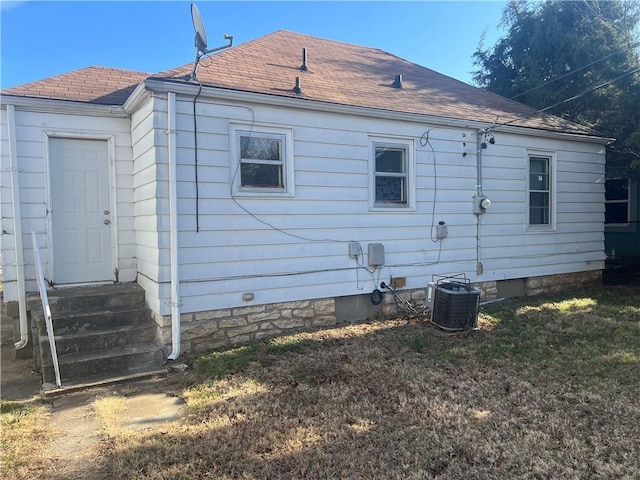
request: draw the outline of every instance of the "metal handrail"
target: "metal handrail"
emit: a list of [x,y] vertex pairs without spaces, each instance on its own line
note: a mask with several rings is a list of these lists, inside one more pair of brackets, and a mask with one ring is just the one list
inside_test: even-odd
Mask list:
[[36,233],[31,231],[34,255],[36,271],[37,282],[43,307],[48,338],[52,358],[56,384],[58,388],[61,388],[61,383],[58,360],[57,351],[55,341],[52,319],[42,267],[37,241]]

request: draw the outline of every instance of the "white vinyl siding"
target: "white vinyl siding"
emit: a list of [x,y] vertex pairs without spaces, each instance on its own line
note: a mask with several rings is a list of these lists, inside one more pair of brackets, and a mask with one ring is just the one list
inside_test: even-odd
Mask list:
[[[464,143],[476,134],[473,129],[432,127],[429,146],[418,143],[426,127],[403,122],[334,115],[254,104],[217,103],[199,99],[199,216],[200,231],[196,233],[195,192],[193,169],[193,125],[191,97],[178,96],[177,111],[180,287],[183,313],[247,306],[242,293],[253,292],[255,300],[249,305],[369,293],[385,278],[405,276],[408,288],[424,287],[434,274],[466,273],[475,282],[602,269],[604,257],[604,182],[596,183],[605,170],[600,145],[501,133],[483,154],[483,190],[492,201],[492,209],[482,218],[480,247],[485,274],[476,276],[476,218],[471,209],[477,182],[476,156]],[[295,196],[238,192],[240,178],[234,175],[237,146],[236,131],[285,134],[295,166]],[[546,228],[542,236],[528,230],[528,152],[553,152],[558,165],[555,175],[557,231]],[[374,203],[374,146],[375,142],[407,149],[407,207],[376,207]],[[386,264],[373,276],[348,255],[348,242],[357,241],[366,253],[368,243],[383,243]],[[440,244],[430,241],[430,226],[441,221],[448,225],[449,237]],[[169,289],[159,289],[162,314],[169,313]],[[168,280],[168,264],[162,253],[159,278]],[[164,205],[168,194],[165,188],[158,188],[158,205]],[[162,220],[158,228],[167,228]]]
[[[192,96],[178,95],[176,121],[179,269],[182,313],[252,306],[268,303],[367,294],[391,277],[405,277],[407,288],[422,288],[436,275],[466,273],[471,281],[491,281],[603,269],[605,220],[604,146],[587,142],[495,132],[495,140],[482,154],[482,188],[492,204],[479,225],[471,207],[477,184],[477,157],[468,140],[478,133],[473,129],[316,112],[285,107],[198,98],[198,228],[196,232],[196,201]],[[16,112],[24,239],[28,289],[35,289],[28,231],[38,231],[44,262],[48,262],[46,227],[47,204],[43,130],[96,131],[115,136],[115,163],[120,281],[136,281],[145,289],[147,303],[154,312],[166,316],[170,311],[167,103],[161,94],[154,95],[127,119]],[[236,131],[282,136],[285,148],[283,178],[285,192],[240,192]],[[406,172],[396,172],[406,179],[406,205],[375,207],[375,143],[406,149]],[[529,226],[530,155],[550,158],[550,225]],[[5,301],[16,299],[9,175],[1,175],[2,216]],[[349,256],[349,241],[358,241],[365,253],[369,243],[383,243],[385,250],[385,265],[372,275]],[[450,235],[440,243],[431,241],[431,226],[445,221]],[[2,111],[2,172],[7,173],[6,111]],[[476,275],[477,243],[485,273]],[[429,146],[418,142],[428,128],[430,132]],[[245,292],[253,292],[255,300],[248,304],[242,299]]]
[[[16,138],[20,188],[24,255],[27,291],[36,291],[34,259],[30,231],[36,231],[45,277],[51,278],[50,259],[49,202],[48,170],[46,154],[49,134],[71,138],[113,138],[113,145],[111,170],[117,233],[117,257],[118,279],[123,282],[133,281],[136,277],[136,240],[134,230],[131,133],[129,119],[71,114],[33,112],[16,108]],[[3,233],[2,246],[4,301],[16,300],[17,292],[10,183],[10,175],[3,174],[8,171],[8,151],[6,110],[2,109],[2,127],[0,190],[2,203],[2,229]]]

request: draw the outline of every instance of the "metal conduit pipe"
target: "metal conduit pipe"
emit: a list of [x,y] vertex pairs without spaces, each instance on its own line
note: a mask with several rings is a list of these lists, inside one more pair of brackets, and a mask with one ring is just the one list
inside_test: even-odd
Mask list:
[[20,340],[15,343],[16,350],[24,348],[28,343],[28,323],[26,303],[26,294],[23,246],[20,189],[16,134],[15,111],[14,105],[7,105],[7,116],[9,147],[9,156],[12,204],[14,239],[14,246],[16,259],[15,264],[16,268],[17,288],[19,307],[19,320]]
[[[482,144],[487,129],[478,129],[476,132],[476,153],[477,167],[476,190],[476,197],[479,197],[483,195],[483,188],[482,159],[483,150],[487,146]],[[481,275],[483,272],[483,267],[481,255],[481,215],[477,214],[476,217],[476,271],[477,275]]]
[[168,128],[167,132],[168,138],[169,184],[169,215],[170,237],[170,273],[171,309],[172,350],[168,357],[171,360],[175,360],[180,356],[181,350],[181,321],[179,281],[178,246],[178,221],[177,198],[177,156],[176,133],[176,94],[173,92],[168,92]]

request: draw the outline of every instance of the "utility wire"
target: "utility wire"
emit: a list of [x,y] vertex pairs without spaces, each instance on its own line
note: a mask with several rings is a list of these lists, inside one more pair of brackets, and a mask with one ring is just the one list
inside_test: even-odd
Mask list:
[[536,113],[542,113],[546,111],[562,104],[579,98],[587,94],[597,90],[613,83],[616,81],[640,71],[640,67],[621,75],[613,79],[586,90],[574,96],[569,98],[537,111]]
[[578,94],[544,108],[537,110],[526,115],[521,115],[508,122],[498,124],[494,124],[491,128],[503,126],[507,126],[513,123],[547,111],[560,105],[582,97],[590,93],[613,83],[623,78],[631,75],[640,71],[640,66],[611,80],[602,83],[596,86],[587,89]]
[[620,53],[626,49],[620,49],[620,50],[592,62],[577,69],[575,69],[567,73],[548,81],[542,83],[523,92],[517,94],[509,98],[511,99],[515,99],[521,96],[553,83],[585,69],[600,62]]

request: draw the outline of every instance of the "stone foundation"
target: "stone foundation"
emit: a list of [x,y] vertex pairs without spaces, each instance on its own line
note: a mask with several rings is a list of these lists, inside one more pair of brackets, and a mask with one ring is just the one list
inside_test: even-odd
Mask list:
[[574,288],[588,286],[602,285],[602,270],[591,271],[554,275],[534,277],[527,278],[525,281],[525,296],[534,296],[549,293],[557,293]]
[[[183,353],[198,352],[249,343],[266,338],[276,337],[291,333],[336,325],[335,300],[331,299],[322,299],[251,306],[184,314],[181,317],[181,349]],[[160,333],[161,341],[166,345],[171,345],[171,316],[155,317]]]
[[[338,323],[336,313],[336,300],[332,298],[249,306],[185,314],[181,315],[181,350],[185,353],[213,350],[303,331],[332,326]],[[529,296],[559,292],[577,287],[600,284],[602,280],[602,271],[593,271],[525,278],[520,280],[524,283],[524,295]],[[402,299],[417,307],[424,306],[427,292],[426,288],[397,291]],[[496,300],[498,293],[498,281],[473,283],[472,287],[481,290],[480,301]],[[398,314],[396,302],[392,293],[386,292],[377,312],[381,318],[394,316]],[[156,316],[160,339],[166,345],[171,345],[171,316]],[[354,311],[354,318],[360,318]]]

